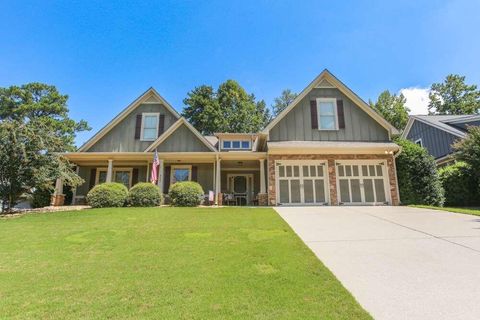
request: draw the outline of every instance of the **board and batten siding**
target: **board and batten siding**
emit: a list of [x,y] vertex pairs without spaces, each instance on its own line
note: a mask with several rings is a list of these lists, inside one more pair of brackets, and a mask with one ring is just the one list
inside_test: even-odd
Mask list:
[[170,136],[157,147],[157,152],[212,152],[190,129],[183,124],[175,130]]
[[[389,141],[388,131],[372,118],[337,89],[333,88],[315,88],[306,96],[270,130],[269,137],[269,141],[359,141],[382,142]],[[312,129],[310,107],[310,101],[317,98],[334,98],[343,100],[345,127],[344,129],[324,131],[316,129]]]
[[418,139],[422,139],[422,144],[427,150],[435,159],[443,157],[453,152],[452,144],[460,138],[447,132],[424,123],[420,121],[415,120],[411,127],[409,132],[406,138],[414,142],[418,140]]
[[143,113],[157,113],[165,115],[164,130],[167,130],[174,122],[178,120],[174,115],[161,104],[142,104],[133,111],[124,119],[114,127],[104,136],[86,151],[89,152],[141,152],[151,145],[153,141],[142,141],[139,139],[135,139],[136,116]]

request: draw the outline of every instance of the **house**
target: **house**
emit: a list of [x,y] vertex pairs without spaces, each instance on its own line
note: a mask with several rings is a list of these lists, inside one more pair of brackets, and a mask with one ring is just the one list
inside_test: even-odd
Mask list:
[[[75,152],[64,154],[76,167],[77,172],[86,182],[74,191],[74,202],[83,202],[87,193],[94,185],[109,181],[121,182],[129,187],[140,181],[148,181],[152,165],[153,155],[156,150],[160,158],[158,187],[166,194],[170,185],[178,181],[194,180],[198,182],[206,192],[213,190],[216,204],[302,205],[399,204],[399,199],[394,158],[400,148],[390,140],[392,135],[399,132],[326,69],[300,93],[298,97],[261,132],[251,133],[217,133],[212,136],[203,136],[152,88],[148,90],[133,102]],[[57,195],[61,194],[61,183],[57,183]]]
[[480,125],[480,115],[416,115],[410,117],[406,127],[402,135],[402,137],[412,141],[424,148],[434,157],[438,165],[445,165],[453,161],[452,155],[453,151],[452,144],[457,140],[462,139],[467,135],[467,126],[476,126]]

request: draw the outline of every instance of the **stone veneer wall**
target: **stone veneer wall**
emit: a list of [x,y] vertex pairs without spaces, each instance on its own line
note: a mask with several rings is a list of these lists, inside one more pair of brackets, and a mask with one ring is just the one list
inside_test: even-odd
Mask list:
[[276,205],[275,165],[275,160],[327,160],[328,162],[329,188],[331,205],[338,205],[336,182],[335,165],[335,160],[372,160],[383,159],[387,160],[388,175],[390,187],[391,203],[393,205],[399,205],[398,189],[393,155],[332,155],[313,154],[309,155],[300,154],[302,155],[268,155],[268,197],[270,205]]

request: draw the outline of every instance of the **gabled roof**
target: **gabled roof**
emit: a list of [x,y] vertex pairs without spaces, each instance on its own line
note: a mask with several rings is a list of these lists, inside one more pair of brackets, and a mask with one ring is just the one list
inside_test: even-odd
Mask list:
[[405,129],[402,135],[403,138],[407,137],[410,130],[415,120],[422,122],[426,124],[444,131],[461,138],[463,138],[466,136],[466,132],[453,125],[463,123],[470,121],[476,121],[480,120],[480,115],[414,115],[409,117],[409,120]]
[[207,148],[215,153],[217,151],[212,144],[191,125],[185,118],[181,117],[172,125],[161,135],[149,146],[147,148],[144,152],[152,152],[163,142],[179,128],[184,125],[203,143],[204,143]]
[[80,147],[78,151],[82,152],[86,151],[105,135],[114,127],[129,115],[133,111],[143,103],[152,103],[152,101],[164,105],[166,109],[170,111],[175,117],[180,118],[180,114],[156,91],[153,87],[151,87],[141,95],[123,110],[112,120],[108,123],[91,138],[87,141]]
[[324,69],[296,98],[292,103],[285,108],[277,117],[272,120],[262,132],[266,134],[283,118],[313,89],[318,87],[325,88],[336,88],[350,99],[371,117],[392,134],[398,134],[399,131],[374,110],[356,94],[338,79],[328,70]]

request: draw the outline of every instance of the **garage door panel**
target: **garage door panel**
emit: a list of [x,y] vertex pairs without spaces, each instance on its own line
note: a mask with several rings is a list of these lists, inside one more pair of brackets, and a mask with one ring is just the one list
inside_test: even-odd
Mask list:
[[314,193],[314,189],[313,180],[309,179],[310,180],[304,180],[304,202],[307,203],[313,203],[315,202]]
[[290,202],[289,193],[289,181],[287,180],[281,180],[279,183],[280,198],[280,202],[283,203],[288,203]]
[[290,181],[291,195],[291,202],[294,203],[301,203],[301,197],[300,184],[300,180],[292,180]]
[[325,189],[325,183],[323,179],[318,179],[316,180],[315,181],[315,195],[316,203],[326,203],[327,201]]

